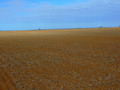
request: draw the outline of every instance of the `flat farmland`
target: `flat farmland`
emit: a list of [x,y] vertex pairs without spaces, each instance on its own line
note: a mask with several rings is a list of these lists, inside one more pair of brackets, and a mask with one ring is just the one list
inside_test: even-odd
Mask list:
[[89,29],[76,29],[56,30],[52,30],[20,31],[1,31],[0,34],[0,90],[120,90],[120,28],[93,28]]

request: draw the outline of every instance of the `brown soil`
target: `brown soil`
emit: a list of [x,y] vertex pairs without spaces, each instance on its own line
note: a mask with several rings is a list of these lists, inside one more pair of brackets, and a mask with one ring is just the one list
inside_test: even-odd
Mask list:
[[98,29],[92,28],[94,29],[80,29],[58,30],[51,30],[29,31],[16,31],[0,32],[0,90],[55,90],[84,90],[82,89],[89,90],[119,90],[120,88],[120,28],[96,28]]

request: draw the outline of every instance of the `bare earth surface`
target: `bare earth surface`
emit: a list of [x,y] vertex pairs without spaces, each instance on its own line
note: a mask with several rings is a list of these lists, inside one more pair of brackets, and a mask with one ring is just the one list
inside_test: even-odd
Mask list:
[[76,29],[62,30],[58,30],[24,31],[16,31],[0,32],[0,90],[85,90],[120,90],[120,28],[99,28],[97,29]]

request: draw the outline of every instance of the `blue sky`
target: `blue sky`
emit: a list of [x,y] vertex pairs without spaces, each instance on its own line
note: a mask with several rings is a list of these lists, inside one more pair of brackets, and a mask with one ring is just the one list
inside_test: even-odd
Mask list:
[[42,29],[46,29],[65,28],[77,28],[96,27],[102,26],[107,27],[115,27],[120,25],[120,0],[0,0],[0,30],[28,30],[41,28]]

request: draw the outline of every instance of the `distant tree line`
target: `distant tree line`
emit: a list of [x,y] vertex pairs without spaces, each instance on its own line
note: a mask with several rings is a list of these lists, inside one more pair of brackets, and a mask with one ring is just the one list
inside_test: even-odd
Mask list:
[[98,27],[101,28],[103,28],[103,26]]

